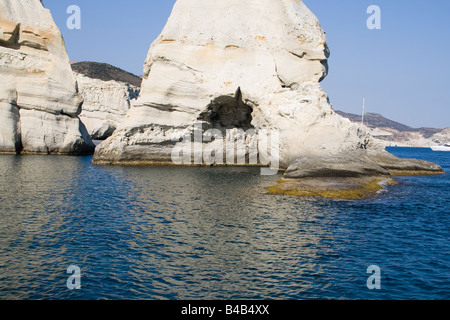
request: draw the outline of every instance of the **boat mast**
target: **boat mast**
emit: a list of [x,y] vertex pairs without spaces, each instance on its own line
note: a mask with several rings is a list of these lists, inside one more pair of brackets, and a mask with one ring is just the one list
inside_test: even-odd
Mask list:
[[365,96],[363,99],[362,114],[362,125],[364,125],[365,108]]

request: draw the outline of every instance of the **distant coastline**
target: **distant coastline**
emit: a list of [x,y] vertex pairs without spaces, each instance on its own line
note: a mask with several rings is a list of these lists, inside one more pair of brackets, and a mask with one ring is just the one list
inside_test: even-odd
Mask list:
[[[425,127],[419,128],[414,128],[389,119],[378,113],[366,113],[364,119],[364,124],[372,136],[375,138],[387,147],[405,147],[428,148],[437,144],[444,144],[450,142],[450,128],[429,128]],[[356,114],[344,112],[336,109],[336,113],[346,118],[355,123],[361,123],[362,116]]]

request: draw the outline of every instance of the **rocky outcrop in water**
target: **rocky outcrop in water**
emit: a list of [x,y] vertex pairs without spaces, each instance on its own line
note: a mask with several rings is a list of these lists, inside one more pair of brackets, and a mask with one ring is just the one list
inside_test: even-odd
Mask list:
[[[379,114],[373,113],[366,113],[364,124],[366,129],[374,138],[378,140],[380,144],[387,146],[412,147],[418,147],[427,148],[435,145],[444,144],[450,142],[450,128],[443,129],[435,128],[413,128],[408,126],[388,119]],[[347,113],[340,111],[335,111],[339,114],[355,123],[361,123],[361,115]]]
[[[279,168],[287,168],[288,175],[296,173],[296,179],[304,177],[307,170],[309,177],[331,178],[352,176],[390,176],[390,170],[377,163],[396,162],[360,125],[352,123],[334,112],[319,83],[327,74],[327,60],[329,53],[325,35],[317,19],[301,1],[248,0],[244,1],[178,0],[162,33],[152,44],[145,63],[141,95],[113,135],[97,147],[93,162],[99,164],[137,164],[174,163],[174,150],[185,152],[178,163],[199,165],[224,164],[223,158],[235,160],[234,147],[230,149],[223,147],[238,136],[245,142],[243,158],[246,164],[273,164],[274,158]],[[422,170],[442,170],[428,164],[415,162]],[[260,139],[268,132],[275,134],[278,140]],[[363,183],[351,177],[351,184]],[[260,152],[257,160],[254,155],[255,148]],[[268,151],[261,156],[261,147]],[[377,156],[370,160],[371,153]]]
[[[265,0],[229,1],[225,2],[205,0],[199,1],[178,0],[165,28],[151,47],[145,64],[141,95],[112,137],[98,147],[94,159],[94,163],[135,163],[172,162],[171,153],[181,139],[194,131],[195,124],[201,123],[204,129],[218,129],[224,137],[226,130],[276,130],[279,134],[279,160],[281,166],[286,167],[299,156],[311,154],[339,154],[371,146],[372,141],[369,135],[356,125],[334,113],[319,83],[327,75],[327,58],[329,53],[325,35],[317,19],[301,1],[273,1]],[[208,143],[204,141],[202,148],[207,148]]]
[[48,10],[44,8],[40,0],[0,0],[0,153],[66,154],[80,154],[93,153],[94,146],[84,126],[78,117],[81,111],[82,100],[77,92],[75,78],[71,70],[63,39]]
[[127,83],[113,80],[105,81],[88,77],[79,73],[75,73],[80,93],[84,100],[82,113],[80,114],[80,118],[86,127],[92,139],[97,140],[104,140],[113,134],[119,123],[123,121],[133,102],[139,96],[140,88]]
[[316,196],[349,200],[375,196],[387,186],[396,183],[393,177],[401,175],[423,175],[442,174],[443,170],[440,166],[427,161],[412,159],[400,159],[384,151],[370,151],[366,150],[338,156],[325,158],[317,157],[303,157],[296,160],[285,172],[282,179],[275,185],[267,189],[272,194],[278,194],[302,196]]

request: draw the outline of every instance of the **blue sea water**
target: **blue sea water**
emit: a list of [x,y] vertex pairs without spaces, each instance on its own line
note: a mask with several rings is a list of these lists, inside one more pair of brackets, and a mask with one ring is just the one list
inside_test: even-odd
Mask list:
[[[397,185],[389,187],[375,198],[356,201],[348,201],[268,195],[264,188],[273,184],[277,178],[260,176],[258,168],[110,167],[91,165],[92,157],[32,156],[0,156],[0,299],[265,299],[282,300],[323,299],[386,299],[429,300],[450,298],[450,175],[399,177]],[[429,149],[393,148],[388,150],[400,157],[425,159],[437,163],[450,173],[450,152],[433,152]],[[77,265],[81,271],[81,289],[72,291],[67,286],[67,267]],[[367,268],[372,265],[379,266],[381,289],[369,290],[367,286]]]

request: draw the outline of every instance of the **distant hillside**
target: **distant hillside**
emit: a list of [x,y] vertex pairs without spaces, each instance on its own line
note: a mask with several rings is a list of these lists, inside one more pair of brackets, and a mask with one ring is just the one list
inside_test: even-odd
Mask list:
[[84,75],[91,78],[106,81],[114,80],[120,82],[128,83],[134,86],[139,87],[141,86],[142,79],[139,77],[133,74],[108,64],[95,62],[79,62],[71,64],[72,70],[76,72]]
[[[372,113],[366,113],[364,119],[364,124],[372,129],[379,128],[388,128],[393,129],[400,132],[416,132],[421,133],[424,138],[429,138],[437,133],[442,131],[444,129],[430,128],[413,128],[408,126],[391,120],[386,118],[380,114]],[[353,122],[361,123],[361,115],[358,115],[335,110],[338,114],[344,117],[349,119]]]

